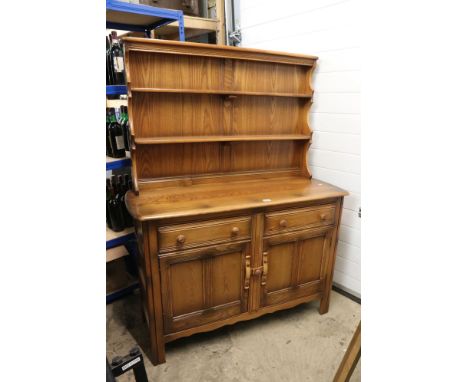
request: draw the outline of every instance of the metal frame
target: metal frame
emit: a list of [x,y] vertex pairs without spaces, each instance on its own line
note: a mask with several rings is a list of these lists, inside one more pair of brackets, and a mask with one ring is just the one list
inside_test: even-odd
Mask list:
[[135,345],[129,352],[126,356],[122,357],[118,356],[113,358],[110,366],[106,358],[107,377],[106,382],[116,382],[115,377],[119,376],[131,370],[133,371],[135,380],[137,382],[148,382],[147,374],[145,368],[144,363],[143,356],[139,348]]
[[113,162],[106,162],[106,171],[119,169],[132,166],[131,165],[131,159],[127,158],[124,158],[124,159],[112,161]]
[[127,87],[124,85],[106,85],[106,95],[127,95]]
[[116,291],[114,291],[106,295],[106,305],[111,303],[119,299],[131,294],[135,289],[139,288],[139,283],[138,281],[130,285]]
[[132,233],[118,237],[117,238],[106,241],[106,249],[108,249],[113,248],[118,246],[123,245],[128,241],[135,238],[135,233],[132,232]]
[[226,37],[227,45],[235,46],[239,46],[241,44],[242,38],[240,26],[240,0],[226,0],[225,11]]
[[[136,25],[121,23],[106,19],[106,29],[116,29],[128,31],[134,31],[145,32],[147,37],[151,37],[151,31],[160,27],[176,21],[178,22],[179,40],[185,42],[184,16],[182,11],[160,8],[144,5],[128,3],[114,0],[106,0],[106,10],[134,15],[149,16],[153,16],[155,21],[147,25]],[[124,288],[110,293],[106,295],[106,303],[108,304],[129,294],[139,287],[139,283],[137,282]],[[135,238],[135,234],[131,233],[108,241],[106,241],[106,249],[113,248],[128,243],[128,241]],[[106,88],[106,95],[123,95],[127,94],[127,87],[124,85],[108,85]],[[126,158],[120,161],[106,163],[106,170],[111,170],[124,167],[131,165],[131,160]]]
[[128,3],[114,0],[106,0],[106,10],[131,14],[133,15],[152,16],[160,19],[148,25],[137,25],[114,22],[111,20],[106,20],[106,28],[111,29],[117,29],[121,30],[145,32],[148,37],[150,37],[150,31],[178,20],[179,38],[180,41],[185,41],[184,21],[183,12],[179,10],[175,10],[155,7],[145,5]]

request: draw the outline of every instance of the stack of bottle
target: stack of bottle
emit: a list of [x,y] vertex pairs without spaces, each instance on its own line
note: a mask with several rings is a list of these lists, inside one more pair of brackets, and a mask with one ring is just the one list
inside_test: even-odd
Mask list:
[[115,31],[112,31],[111,35],[106,36],[106,85],[125,85],[125,76],[124,63],[123,48],[119,40]]
[[122,158],[126,156],[126,151],[130,151],[130,143],[129,138],[130,134],[129,130],[128,113],[126,106],[121,106],[120,109],[110,108],[106,108],[106,155],[115,158]]
[[118,232],[124,230],[124,229],[133,225],[133,220],[125,205],[125,195],[128,190],[131,190],[131,180],[128,174],[115,176],[113,174],[110,179],[106,178],[106,222],[108,227],[114,231]]

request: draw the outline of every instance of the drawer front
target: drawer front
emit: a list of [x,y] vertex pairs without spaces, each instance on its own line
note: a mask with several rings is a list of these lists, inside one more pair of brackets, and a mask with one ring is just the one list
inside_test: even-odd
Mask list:
[[336,208],[334,204],[330,204],[330,205],[293,209],[270,213],[266,214],[265,221],[265,235],[273,234],[292,231],[299,229],[331,225],[335,224],[335,212]]
[[217,220],[168,226],[158,228],[159,236],[159,248],[160,252],[167,252],[187,249],[205,245],[209,245],[217,243],[239,240],[250,239],[251,231],[251,217],[245,217],[243,218],[238,218]]

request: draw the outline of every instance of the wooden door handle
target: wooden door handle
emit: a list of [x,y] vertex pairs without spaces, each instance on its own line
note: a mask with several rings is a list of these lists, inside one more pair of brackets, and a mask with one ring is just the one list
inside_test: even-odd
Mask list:
[[238,227],[233,227],[231,231],[232,235],[237,235],[240,231]]
[[250,264],[250,256],[246,256],[246,266],[245,270],[244,289],[247,290],[248,290],[250,285],[251,269]]
[[326,220],[327,215],[325,213],[321,213],[323,214],[320,214],[320,219],[323,220],[321,221]]
[[287,227],[287,221],[284,219],[282,219],[279,224],[280,224],[280,226],[284,228]]
[[180,244],[183,244],[185,241],[185,236],[183,235],[178,235],[176,240],[178,240],[176,241]]
[[266,281],[268,273],[268,252],[266,251],[264,252],[263,253],[263,271],[261,285],[266,285]]

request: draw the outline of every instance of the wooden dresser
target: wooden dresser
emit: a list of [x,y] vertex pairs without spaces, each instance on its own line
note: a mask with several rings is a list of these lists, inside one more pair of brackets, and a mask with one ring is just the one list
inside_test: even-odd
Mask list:
[[144,314],[149,327],[152,363],[165,363],[165,343],[176,339],[295,306],[313,300],[320,300],[320,314],[328,312],[338,230],[345,191],[326,183],[311,178],[306,159],[311,137],[308,116],[313,92],[310,84],[317,57],[202,44],[131,38],[124,40],[128,88],[132,149],[132,171],[135,191],[127,194],[126,203],[135,221],[140,253],[138,263]]

